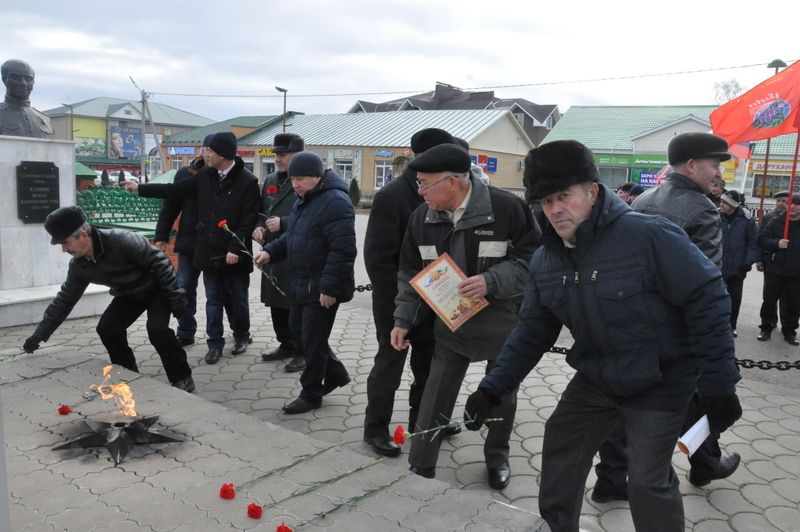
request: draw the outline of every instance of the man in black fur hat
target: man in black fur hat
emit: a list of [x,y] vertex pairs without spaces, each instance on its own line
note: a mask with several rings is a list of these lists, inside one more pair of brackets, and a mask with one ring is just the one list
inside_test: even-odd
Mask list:
[[598,182],[599,174],[591,151],[576,141],[556,141],[532,150],[526,158],[524,178],[527,200],[539,200],[550,225],[542,235],[542,245],[531,259],[529,280],[518,323],[504,345],[493,368],[466,402],[465,419],[475,420],[470,427],[476,431],[501,399],[513,391],[555,342],[565,324],[575,340],[566,360],[576,371],[545,426],[539,499],[540,513],[554,532],[578,530],[585,483],[596,451],[619,422],[628,434],[630,507],[636,530],[683,532],[685,523],[678,478],[671,466],[673,450],[682,428],[686,406],[694,390],[700,388],[712,433],[717,436],[742,415],[735,389],[740,376],[735,362],[733,338],[729,320],[730,303],[719,269],[694,246],[680,229],[666,219],[637,214],[616,195]]

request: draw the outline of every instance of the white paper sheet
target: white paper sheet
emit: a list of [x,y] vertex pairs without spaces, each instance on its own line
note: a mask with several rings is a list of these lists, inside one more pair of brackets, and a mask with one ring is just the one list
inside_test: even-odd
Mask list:
[[680,437],[677,443],[678,448],[685,454],[692,456],[710,434],[710,429],[707,416],[704,416],[700,419]]

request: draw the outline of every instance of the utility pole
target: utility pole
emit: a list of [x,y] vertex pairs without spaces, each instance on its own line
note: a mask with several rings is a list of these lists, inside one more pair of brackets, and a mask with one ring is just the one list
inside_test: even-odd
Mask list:
[[140,92],[141,96],[141,131],[140,176],[140,180],[143,179],[146,173],[145,165],[146,155],[146,145],[145,140],[146,136],[145,132],[146,122],[146,115],[147,109],[146,109],[148,93],[138,86],[131,76],[129,76],[132,83]]
[[69,140],[74,140],[74,109],[73,105],[62,103],[62,105],[68,107],[70,111],[69,130],[70,128],[69,136]]

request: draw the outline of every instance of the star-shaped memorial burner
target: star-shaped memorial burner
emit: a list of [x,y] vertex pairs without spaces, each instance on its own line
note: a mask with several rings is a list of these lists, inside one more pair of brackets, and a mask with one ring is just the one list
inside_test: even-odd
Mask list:
[[159,416],[148,417],[132,419],[128,421],[107,422],[84,419],[84,423],[92,430],[92,434],[87,435],[71,442],[58,446],[53,450],[60,450],[74,448],[85,448],[105,446],[113,459],[116,465],[120,464],[133,446],[137,444],[145,444],[175,442],[183,441],[148,430],[158,420]]

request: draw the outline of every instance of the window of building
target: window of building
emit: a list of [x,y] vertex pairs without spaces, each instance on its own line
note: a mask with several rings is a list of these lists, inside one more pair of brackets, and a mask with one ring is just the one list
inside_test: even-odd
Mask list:
[[132,111],[128,109],[125,109],[124,112],[125,115],[132,116]]
[[516,112],[512,114],[516,120],[520,125],[524,125],[524,113],[520,112]]
[[181,158],[172,158],[171,161],[171,165],[172,169],[178,170],[179,169],[183,166]]
[[383,187],[392,177],[392,160],[387,160],[375,159],[375,189],[377,190]]
[[599,167],[600,179],[600,183],[605,185],[613,190],[619,185],[628,181],[629,173],[629,169],[622,167]]
[[352,159],[336,159],[335,162],[335,171],[344,178],[348,185],[352,178],[353,168]]
[[[771,198],[774,193],[781,191],[788,191],[790,183],[790,175],[776,175],[768,174],[766,180],[764,198]],[[762,193],[762,187],[763,173],[754,175],[753,181],[752,198],[760,198]]]

